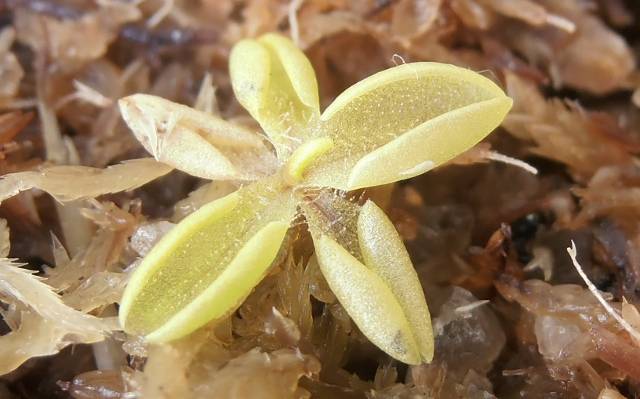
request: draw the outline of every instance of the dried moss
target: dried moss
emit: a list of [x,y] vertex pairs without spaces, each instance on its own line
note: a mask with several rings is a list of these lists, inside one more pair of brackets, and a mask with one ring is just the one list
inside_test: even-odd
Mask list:
[[[640,86],[633,49],[637,47],[637,6],[623,1],[484,0],[314,1],[253,0],[245,1],[174,1],[172,9],[163,10],[164,1],[127,2],[41,1],[9,1],[2,9],[3,28],[0,34],[0,173],[25,172],[17,190],[37,187],[58,196],[79,199],[64,208],[38,190],[28,190],[3,202],[0,213],[11,229],[9,257],[20,259],[44,278],[41,282],[22,271],[18,278],[53,295],[43,282],[56,290],[62,301],[50,301],[84,320],[70,327],[82,330],[84,321],[112,317],[124,282],[144,251],[166,232],[166,221],[177,222],[205,203],[234,191],[234,183],[208,183],[180,172],[120,162],[148,156],[122,121],[116,101],[141,91],[214,113],[253,132],[259,128],[234,100],[227,67],[230,47],[241,39],[276,30],[297,37],[317,72],[323,109],[347,86],[396,63],[419,61],[448,62],[484,73],[514,97],[514,109],[499,132],[467,156],[406,183],[356,192],[358,201],[373,198],[387,211],[406,244],[426,292],[435,328],[435,357],[432,365],[400,366],[370,343],[356,327],[323,280],[303,219],[296,219],[274,268],[230,318],[173,344],[151,347],[116,332],[103,347],[62,352],[49,358],[35,358],[0,379],[0,396],[36,398],[53,397],[98,398],[143,392],[148,397],[210,397],[213,389],[221,397],[245,397],[259,393],[266,397],[461,397],[557,396],[582,398],[635,397],[639,394],[638,344],[605,313],[574,271],[565,249],[574,238],[584,270],[611,303],[632,324],[637,321],[640,249],[638,222],[638,110],[631,95]],[[57,345],[82,340],[87,330],[63,337],[73,317],[48,318],[10,294],[8,277],[2,280],[3,323],[2,349],[45,347],[33,356],[57,352]],[[66,176],[64,171],[112,166],[111,175],[98,174],[90,182],[99,192],[106,179],[124,180],[126,189],[167,172],[158,182],[127,192],[94,197],[86,185]],[[538,175],[490,161],[489,151],[498,151],[537,167]],[[278,166],[271,157],[254,173],[267,173]],[[6,274],[16,268],[3,263]],[[125,360],[121,344],[131,355]]]

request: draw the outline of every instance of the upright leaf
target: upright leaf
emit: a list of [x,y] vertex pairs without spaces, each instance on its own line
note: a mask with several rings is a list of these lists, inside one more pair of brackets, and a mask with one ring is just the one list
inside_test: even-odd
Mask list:
[[362,332],[375,344],[394,358],[412,364],[431,361],[433,354],[433,339],[429,312],[421,286],[403,243],[393,225],[384,214],[373,202],[369,201],[362,207],[330,192],[324,192],[301,205],[313,236],[318,261],[320,268],[332,291]]
[[279,156],[283,159],[311,134],[309,127],[319,116],[319,105],[317,84],[314,71],[306,56],[289,40],[276,34],[267,34],[255,40],[251,39],[244,40],[235,45],[230,56],[230,72],[234,91],[238,100],[260,124],[275,145]]
[[317,258],[321,269],[331,289],[361,331],[373,343],[391,356],[403,362],[410,364],[419,364],[421,360],[420,350],[415,341],[412,330],[396,297],[382,279],[358,260],[339,244],[327,235],[322,235],[318,238],[314,237]]
[[434,345],[430,314],[420,282],[404,245],[394,226],[381,209],[376,206],[372,201],[368,201],[361,209],[358,219],[358,235],[361,251],[365,265],[383,280],[397,299],[409,324],[423,360],[427,362],[431,361],[433,357]]

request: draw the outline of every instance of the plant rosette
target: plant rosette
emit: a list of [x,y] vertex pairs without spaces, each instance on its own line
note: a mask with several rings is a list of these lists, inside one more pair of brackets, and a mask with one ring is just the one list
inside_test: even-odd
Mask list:
[[[513,102],[494,82],[472,71],[450,65],[424,62],[403,64],[372,75],[344,91],[321,114],[315,73],[308,59],[291,41],[277,34],[267,34],[255,39],[245,39],[236,44],[230,55],[230,74],[236,98],[260,125],[275,150],[270,150],[258,135],[215,116],[150,95],[137,94],[119,100],[123,117],[141,143],[161,162],[202,178],[246,181],[238,191],[207,204],[184,219],[156,244],[133,273],[122,299],[119,316],[122,326],[128,333],[144,335],[147,342],[168,342],[233,313],[269,270],[294,219],[301,213],[309,224],[320,268],[332,291],[363,334],[387,354],[410,365],[430,361],[433,356],[433,336],[429,312],[419,280],[402,241],[386,214],[370,200],[361,207],[332,194],[390,183],[417,176],[448,161],[479,142],[502,122]],[[335,208],[335,219],[328,218],[313,202],[325,192]],[[331,226],[339,219],[342,229]]]

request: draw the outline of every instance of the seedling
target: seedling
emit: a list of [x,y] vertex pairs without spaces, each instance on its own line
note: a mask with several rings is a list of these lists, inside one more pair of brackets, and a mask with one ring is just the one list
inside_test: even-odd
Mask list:
[[[329,193],[370,187],[406,179],[423,173],[447,161],[476,144],[499,125],[513,103],[495,83],[477,73],[450,65],[431,63],[408,63],[378,73],[345,90],[324,112],[320,112],[316,78],[310,62],[291,41],[274,33],[242,41],[233,48],[230,58],[232,85],[238,100],[258,122],[274,146],[277,160],[269,158],[258,137],[214,116],[152,96],[138,94],[119,101],[124,118],[144,146],[160,160],[197,176],[251,181],[232,194],[205,205],[178,224],[147,255],[133,275],[121,301],[120,320],[126,332],[144,335],[149,342],[169,342],[232,313],[267,273],[294,218],[302,214],[309,224],[320,268],[332,291],[366,337],[394,358],[413,365],[433,359],[433,339],[429,313],[420,283],[399,235],[381,209],[369,201],[360,207]],[[327,218],[315,202],[323,194],[335,208],[333,218]],[[341,230],[330,224],[340,221]],[[252,164],[254,171],[240,167]],[[237,160],[254,159],[253,164]]]

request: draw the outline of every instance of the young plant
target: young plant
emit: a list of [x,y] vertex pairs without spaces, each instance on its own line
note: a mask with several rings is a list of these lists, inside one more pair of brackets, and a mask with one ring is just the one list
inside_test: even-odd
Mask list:
[[[264,154],[259,139],[218,118],[152,96],[136,95],[120,100],[123,117],[142,143],[161,161],[201,177],[255,180],[233,193],[200,208],[172,229],[147,255],[132,276],[121,301],[120,320],[126,332],[145,335],[148,342],[164,342],[177,339],[210,322],[224,318],[234,311],[266,274],[279,251],[292,220],[301,212],[309,223],[320,267],[331,289],[365,336],[394,358],[413,365],[432,360],[433,340],[428,309],[420,283],[399,235],[381,209],[369,201],[361,207],[330,194],[336,190],[346,191],[389,183],[419,175],[447,161],[476,144],[499,125],[513,103],[496,84],[477,73],[450,65],[431,63],[411,63],[391,68],[369,77],[345,91],[321,114],[316,79],[311,63],[291,41],[274,33],[241,41],[231,50],[230,67],[232,83],[237,99],[259,123],[276,150],[277,161]],[[272,165],[245,171],[241,166],[252,164],[247,158]],[[319,198],[328,198],[329,212],[318,204]]]

